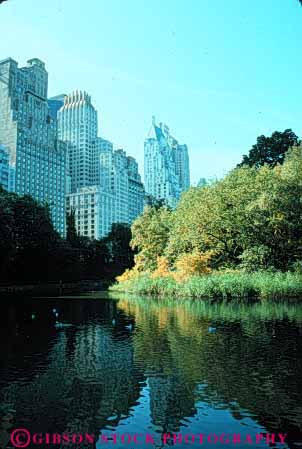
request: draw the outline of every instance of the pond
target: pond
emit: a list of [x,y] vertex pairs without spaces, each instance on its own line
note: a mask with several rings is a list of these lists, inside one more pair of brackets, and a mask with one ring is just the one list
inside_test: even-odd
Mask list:
[[[51,440],[51,447],[94,447],[107,449],[164,447],[173,445],[177,448],[194,447],[245,448],[282,447],[299,448],[302,442],[301,367],[302,307],[297,304],[207,304],[201,301],[137,298],[123,296],[108,298],[96,292],[84,296],[60,298],[2,298],[0,351],[1,355],[0,384],[0,448],[5,447],[11,429],[25,429],[32,434],[42,434],[45,443],[45,434],[87,434],[87,440],[76,439],[67,446],[60,440]],[[32,440],[22,447],[49,447]],[[95,444],[88,440],[95,434]],[[55,325],[56,320],[67,325]]]

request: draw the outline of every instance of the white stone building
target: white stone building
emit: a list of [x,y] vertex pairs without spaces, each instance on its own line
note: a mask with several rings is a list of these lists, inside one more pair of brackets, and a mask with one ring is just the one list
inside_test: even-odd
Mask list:
[[103,191],[99,186],[87,186],[79,189],[74,193],[67,195],[66,200],[66,208],[68,212],[75,211],[75,222],[77,231],[80,235],[94,239],[99,239],[105,236],[110,232],[113,220],[114,202],[114,196],[108,192]]

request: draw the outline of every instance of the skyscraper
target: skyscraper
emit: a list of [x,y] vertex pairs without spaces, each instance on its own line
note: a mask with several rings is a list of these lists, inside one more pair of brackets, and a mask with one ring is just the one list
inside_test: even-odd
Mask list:
[[67,95],[61,95],[51,98],[49,102],[54,114],[57,113],[59,126],[59,136],[67,144],[69,174],[70,178],[70,188],[66,197],[66,208],[68,212],[75,210],[76,228],[80,235],[98,239],[108,234],[111,228],[113,211],[113,198],[109,190],[100,184],[99,141],[97,137],[98,129],[97,111],[92,104],[91,98],[86,92],[77,91]]
[[36,58],[28,60],[26,67],[19,68],[17,62],[10,58],[0,62],[0,143],[8,149],[10,160],[10,172],[15,174],[14,184],[10,188],[20,195],[29,194],[41,203],[48,203],[55,228],[64,236],[65,230],[65,189],[66,167],[66,145],[58,140],[57,131],[57,122],[51,117],[47,101],[48,81],[48,74],[42,61]]
[[0,144],[0,186],[4,188],[5,190],[9,190],[9,154],[8,152],[3,145]]
[[181,145],[177,144],[174,148],[175,162],[176,174],[178,175],[180,187],[181,192],[188,190],[190,187],[190,181],[189,158],[187,145]]
[[164,200],[170,206],[175,208],[182,192],[188,189],[190,185],[189,162],[188,150],[186,145],[179,145],[176,139],[171,135],[168,126],[161,122],[158,127],[155,123],[155,119],[153,118],[152,126],[145,142],[144,150],[145,185],[146,193],[159,200]]
[[55,120],[57,120],[58,116],[58,112],[60,109],[64,104],[65,94],[61,94],[54,97],[49,98],[48,100],[48,104],[51,117]]
[[126,223],[130,224],[143,212],[145,191],[138,170],[138,165],[135,159],[127,155],[123,149],[113,150],[113,145],[105,140],[99,139],[100,157],[100,182],[103,189],[109,189],[109,191],[114,197],[114,211],[112,219],[114,223]]
[[[144,195],[144,189],[139,175],[136,160],[128,157],[123,149],[113,150],[113,144],[107,140],[98,137],[97,126],[97,112],[91,102],[91,97],[85,92],[78,91],[64,97],[64,103],[57,113],[59,124],[59,137],[67,143],[69,170],[71,181],[71,189],[66,198],[66,206],[68,211],[75,210],[77,231],[86,237],[100,238],[108,234],[113,223],[123,223],[130,224],[143,211]],[[62,101],[62,97],[58,96],[48,100],[55,113],[58,101]]]
[[59,138],[68,144],[68,150],[69,172],[71,179],[71,192],[75,192],[79,188],[94,185],[95,181],[98,163],[96,139],[98,129],[97,112],[91,102],[91,97],[85,92],[77,91],[64,97],[64,103],[57,113],[59,125]]
[[129,203],[128,208],[128,223],[131,224],[137,217],[143,213],[144,206],[145,190],[138,169],[138,164],[134,157],[128,156],[127,159],[128,183],[128,199]]

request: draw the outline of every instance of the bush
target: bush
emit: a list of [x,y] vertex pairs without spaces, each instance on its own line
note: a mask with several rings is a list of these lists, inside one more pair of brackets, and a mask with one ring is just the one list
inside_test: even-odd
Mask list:
[[245,250],[238,258],[242,260],[240,265],[242,269],[248,272],[258,271],[259,270],[266,269],[270,266],[271,256],[271,250],[265,245],[258,245],[260,246],[255,246]]

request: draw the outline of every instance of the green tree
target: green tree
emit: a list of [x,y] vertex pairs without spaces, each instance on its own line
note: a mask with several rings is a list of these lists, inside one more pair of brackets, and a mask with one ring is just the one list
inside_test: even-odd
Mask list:
[[298,145],[299,141],[295,133],[291,129],[287,129],[283,132],[276,131],[269,137],[262,135],[257,138],[257,143],[253,145],[251,150],[249,151],[249,155],[244,155],[242,161],[238,166],[254,166],[257,168],[265,164],[267,164],[272,167],[279,163],[282,164],[284,161],[285,155],[288,149],[294,146]]
[[132,248],[138,251],[138,255],[135,256],[136,264],[140,270],[154,270],[157,265],[157,257],[163,255],[169,239],[169,234],[171,223],[172,211],[166,207],[156,207],[146,206],[143,213],[133,224],[131,228],[132,232],[132,239],[131,244]]
[[153,207],[157,209],[158,209],[165,206],[168,207],[165,200],[163,199],[157,199],[151,195],[146,195],[145,198],[145,204],[148,206]]
[[10,194],[6,191],[0,186],[0,280],[4,281],[6,277],[7,271],[15,252],[15,245],[13,237],[14,229],[14,215],[13,202],[16,195]]
[[183,194],[175,212],[162,208],[158,209],[147,207],[142,215],[132,225],[132,245],[137,249],[136,264],[138,269],[154,271],[157,265],[157,258],[162,255],[168,258],[170,268],[176,267],[178,261],[184,254],[212,254],[210,263],[213,268],[241,267],[248,270],[274,268],[280,270],[285,270],[302,259],[302,220],[301,215],[302,193],[302,147],[294,147],[287,152],[283,165],[278,164],[273,168],[266,164],[260,168],[245,166],[233,170],[223,179],[206,186],[192,188]]
[[75,213],[75,209],[71,209],[71,211],[66,213],[66,240],[72,245],[76,245],[78,241],[78,236],[76,228]]
[[41,205],[28,195],[21,197],[16,197],[14,201],[14,227],[13,236],[16,248],[15,269],[15,276],[23,280],[47,280],[51,274],[50,266],[51,262],[49,255],[51,251],[55,248],[60,238],[53,226],[48,207]]
[[130,243],[132,236],[131,230],[128,224],[120,223],[113,223],[111,229],[111,230],[107,237],[104,240],[107,246],[109,255],[111,269],[115,276],[122,273],[126,268],[131,268],[134,263],[134,252],[131,247]]

